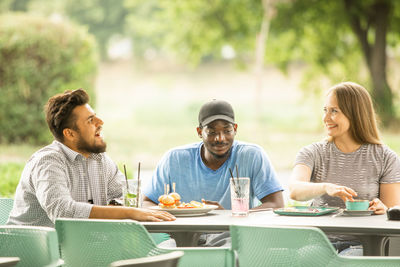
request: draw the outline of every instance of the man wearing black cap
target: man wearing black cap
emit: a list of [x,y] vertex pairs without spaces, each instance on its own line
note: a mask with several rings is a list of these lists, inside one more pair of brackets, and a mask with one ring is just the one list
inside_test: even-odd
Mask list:
[[147,200],[147,205],[158,203],[158,197],[164,193],[164,184],[169,184],[171,189],[174,182],[176,186],[176,191],[180,194],[182,202],[199,201],[205,199],[207,203],[218,204],[221,209],[231,209],[230,192],[230,179],[231,175],[229,169],[234,170],[237,164],[240,177],[249,177],[251,181],[250,194],[250,208],[265,208],[270,207],[274,208],[283,207],[284,203],[282,193],[283,189],[276,177],[276,174],[264,150],[260,146],[234,140],[238,126],[235,122],[234,112],[229,102],[218,100],[212,100],[201,107],[199,114],[199,125],[196,132],[203,141],[175,148],[167,152],[159,163],[150,181],[144,187],[145,203]]

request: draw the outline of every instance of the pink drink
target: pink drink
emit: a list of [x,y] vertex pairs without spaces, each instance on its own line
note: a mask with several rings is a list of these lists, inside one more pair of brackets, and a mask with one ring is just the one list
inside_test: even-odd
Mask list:
[[249,207],[249,199],[247,198],[233,198],[231,203],[232,207],[232,215],[235,216],[246,216],[248,215]]

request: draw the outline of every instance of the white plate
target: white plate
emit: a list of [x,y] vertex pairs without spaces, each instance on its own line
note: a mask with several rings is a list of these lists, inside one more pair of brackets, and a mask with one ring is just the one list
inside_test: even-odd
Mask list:
[[171,209],[165,208],[161,208],[158,206],[154,206],[150,207],[150,209],[157,210],[166,211],[170,213],[175,216],[199,216],[204,215],[213,210],[218,208],[218,206],[216,205],[206,205],[202,208],[175,208]]
[[343,210],[343,215],[348,216],[367,216],[373,214],[373,211],[369,210],[345,210],[347,209]]

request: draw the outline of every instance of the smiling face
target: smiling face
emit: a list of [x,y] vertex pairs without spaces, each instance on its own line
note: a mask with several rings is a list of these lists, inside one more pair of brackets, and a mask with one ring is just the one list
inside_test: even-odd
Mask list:
[[76,129],[70,129],[73,133],[74,138],[73,139],[74,148],[73,149],[87,157],[92,153],[100,153],[105,152],[106,148],[106,144],[103,139],[101,133],[103,122],[100,118],[98,118],[89,104],[79,106],[75,107],[72,113],[76,120],[75,123]]
[[340,109],[338,104],[337,99],[334,93],[329,93],[326,99],[324,109],[324,113],[323,120],[326,130],[327,128],[327,133],[333,140],[338,138],[351,136],[349,131],[350,127],[350,121],[343,113]]
[[198,128],[198,135],[203,139],[205,149],[204,153],[206,158],[211,159],[213,158],[218,160],[226,158],[229,156],[230,149],[233,143],[237,128],[237,124],[233,124],[229,122],[222,120],[217,120],[210,123],[202,128]]

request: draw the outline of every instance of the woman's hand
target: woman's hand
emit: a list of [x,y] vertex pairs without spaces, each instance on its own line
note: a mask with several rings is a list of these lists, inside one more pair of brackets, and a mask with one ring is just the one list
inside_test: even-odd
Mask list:
[[358,195],[357,194],[354,190],[350,188],[345,186],[341,186],[329,183],[325,184],[325,190],[328,195],[341,198],[345,203],[347,200],[351,201],[355,200],[352,198]]
[[222,205],[221,206],[219,202],[215,201],[211,201],[202,199],[202,202],[205,204],[213,205],[217,205],[218,206],[217,210],[224,210],[224,207]]
[[374,213],[375,214],[385,214],[385,213],[387,209],[386,205],[380,200],[380,199],[376,198],[371,201],[370,201],[368,210],[372,210]]

